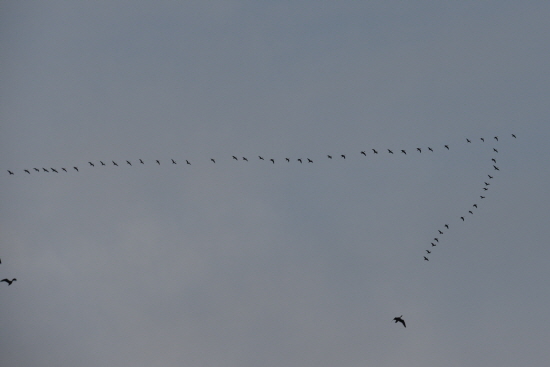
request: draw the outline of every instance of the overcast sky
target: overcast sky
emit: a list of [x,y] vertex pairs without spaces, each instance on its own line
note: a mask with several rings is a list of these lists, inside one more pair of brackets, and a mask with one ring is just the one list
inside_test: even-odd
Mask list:
[[[550,359],[550,264],[549,187],[550,3],[543,1],[376,1],[354,2],[314,1],[202,1],[0,2],[0,278],[18,278],[11,286],[0,282],[0,365],[4,367],[191,366],[263,367],[450,366],[545,366]],[[391,319],[403,315],[406,328]]]

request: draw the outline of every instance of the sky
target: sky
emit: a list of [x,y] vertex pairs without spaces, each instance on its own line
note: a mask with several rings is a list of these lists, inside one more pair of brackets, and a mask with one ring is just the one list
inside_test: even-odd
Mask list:
[[[0,282],[0,365],[5,366],[210,366],[261,367],[452,366],[543,366],[550,360],[550,322],[546,316],[550,301],[549,152],[550,49],[548,45],[550,4],[543,1],[367,1],[203,1],[0,2],[0,278],[18,278],[11,286]],[[402,314],[407,328],[392,321]]]

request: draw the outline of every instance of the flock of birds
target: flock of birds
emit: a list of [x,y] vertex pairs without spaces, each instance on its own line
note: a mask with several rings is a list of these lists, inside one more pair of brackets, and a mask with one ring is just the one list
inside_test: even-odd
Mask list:
[[[450,225],[446,223],[444,229],[438,229],[437,237],[434,237],[429,248],[425,250],[426,254],[423,257],[424,261],[429,261],[429,255],[432,254],[433,248],[437,246],[440,242],[439,237],[445,233],[444,231],[450,230]],[[57,169],[51,167],[48,169],[43,167],[39,168],[34,167],[31,169],[23,169],[24,172],[30,175],[33,172],[60,173]],[[482,195],[479,195],[480,200],[485,199],[485,195],[491,185],[490,181],[495,176],[487,174],[488,180],[484,182],[482,189]],[[458,217],[463,223],[468,215],[473,215],[475,209],[479,209],[477,203],[474,203],[468,213]],[[96,162],[88,161],[89,167],[106,166],[109,164],[102,161]],[[501,171],[497,164],[497,160],[493,157],[491,160],[493,170],[490,172]],[[395,323],[401,323],[406,329],[406,324],[402,315],[393,319]],[[309,158],[299,158],[295,160],[301,164],[305,162],[313,164],[313,160]],[[5,282],[10,286],[17,278],[10,279],[4,278],[0,282]],[[68,173],[72,168],[61,167],[61,171]],[[407,156],[407,152],[404,148],[397,152]],[[178,163],[172,157],[169,164],[175,165]],[[230,158],[239,162],[239,157],[234,155]],[[73,166],[72,170],[79,172],[79,166]],[[498,149],[493,146],[493,153],[498,155]],[[119,167],[118,163],[112,160],[111,165]],[[125,163],[132,167],[132,162],[126,159]],[[387,149],[387,154],[395,154],[391,149]],[[139,164],[145,165],[145,161],[139,158]],[[378,150],[372,149],[372,154],[379,154]],[[450,150],[449,144],[445,144],[443,147],[448,150]],[[346,160],[346,155],[341,153],[340,158]],[[258,155],[258,160],[265,161],[264,157]],[[271,158],[268,161],[275,165],[275,159]],[[241,157],[241,160],[246,162],[250,161],[245,157]],[[433,153],[434,149],[427,146],[427,150]],[[493,136],[494,141],[499,142],[498,136]],[[422,148],[416,148],[416,152],[422,153]],[[367,156],[366,150],[359,153],[364,156]],[[15,175],[14,171],[8,170],[9,175]],[[284,158],[287,163],[291,162],[291,158]],[[190,160],[185,160],[185,164],[191,165]],[[333,155],[327,155],[327,159],[333,159]],[[210,162],[216,163],[215,159],[211,157]],[[160,160],[155,160],[157,165],[161,165]],[[470,139],[466,138],[467,143],[473,143]],[[515,139],[517,138],[515,134],[510,135]],[[484,142],[486,141],[483,137],[479,139]]]

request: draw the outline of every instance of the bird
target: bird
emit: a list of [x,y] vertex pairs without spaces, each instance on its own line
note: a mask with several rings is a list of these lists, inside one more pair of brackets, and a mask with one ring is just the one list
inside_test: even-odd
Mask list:
[[388,152],[392,154],[394,154],[393,151],[392,152],[389,148],[388,151]]
[[402,150],[400,151],[406,155],[407,154],[405,150]]
[[235,160],[237,160],[239,159],[235,156],[233,156],[231,157]]
[[361,154],[365,156],[366,156],[366,155],[365,151],[361,151]]
[[78,167],[75,166],[74,168],[73,166],[74,170],[76,170],[78,172],[79,172]]
[[433,151],[433,149],[429,147],[428,146],[428,151],[429,149],[432,153]]
[[465,139],[468,141],[466,142],[471,143],[471,141],[467,138]]
[[480,196],[481,199],[484,199],[486,197],[484,196]]
[[459,217],[464,221],[465,221],[464,217]]
[[331,155],[327,155],[328,158],[331,159],[332,159],[332,156]]
[[435,241],[438,242],[439,242],[438,238],[434,238]]
[[494,169],[498,171],[499,171],[499,168],[497,166],[493,165]]
[[419,151],[421,154],[421,148],[416,148],[418,152]]
[[297,162],[298,160],[301,164],[302,162],[302,160],[301,159],[297,159]]
[[37,168],[32,168],[37,172],[39,172],[39,169]]
[[340,156],[344,159],[346,159],[346,156],[343,154]]
[[447,225],[446,223],[445,226],[448,230],[449,226],[448,223]]
[[30,171],[26,169],[24,171],[29,174],[30,174]]
[[429,260],[425,255],[424,258],[425,261],[429,261]]
[[487,186],[491,185],[489,183],[485,182],[483,183]]
[[43,171],[48,172],[49,172],[47,169],[43,168],[42,167]]
[[437,231],[441,234],[442,234],[444,233],[440,230]]
[[289,162],[290,162],[290,159],[289,158],[285,158],[286,161]]
[[309,163],[313,163],[313,161],[311,159],[307,158],[308,162]]
[[494,176],[488,175],[489,179],[492,179],[493,177]]
[[498,140],[498,136],[495,136],[494,138],[497,142]]
[[492,149],[497,153],[498,153],[498,150],[495,148]]
[[495,164],[496,163],[496,159],[492,158],[492,160]]
[[473,213],[470,209],[469,213],[473,215]]
[[246,157],[242,157],[243,160],[248,162],[248,159]]
[[479,139],[483,141],[482,142],[486,141],[483,139],[485,138],[481,138]]
[[87,162],[91,165],[90,166],[94,167],[94,164],[91,162]]
[[211,161],[214,163],[216,163],[214,159],[212,157]]
[[374,149],[371,150],[375,153],[373,154],[378,154],[378,152]]
[[274,165],[274,162],[275,164],[274,159],[270,159],[270,160]]
[[431,243],[432,247],[435,247],[437,245],[433,243],[433,242]]
[[118,165],[116,162],[112,161],[112,162],[115,166],[119,166]]
[[144,161],[141,159],[139,159],[140,163],[143,164],[144,164]]
[[431,254],[431,251],[427,250],[425,251],[429,254]]
[[515,134],[510,134],[513,136],[511,137],[517,138]]
[[14,175],[14,173],[12,171],[8,170],[8,171],[10,175]]
[[449,146],[448,145],[444,145],[445,148],[449,150]]
[[191,163],[187,160],[186,159],[186,164],[191,165]]
[[478,208],[477,204],[473,204],[473,207]]
[[259,157],[260,160],[264,160],[264,158],[260,156]]
[[66,169],[62,167],[62,170],[66,172],[68,171]]
[[156,160],[157,164],[160,165],[160,161],[158,160]]
[[126,163],[131,166],[132,166],[131,162],[127,160],[126,159]]
[[58,171],[53,168],[50,168],[53,172],[58,173]]
[[[403,315],[402,315],[398,317],[396,317],[393,319],[395,322],[395,323],[399,322],[403,324],[404,327],[406,327],[405,321],[402,318]],[[424,258],[427,260],[427,259],[425,256]]]
[[0,281],[0,282],[4,282],[8,283],[8,286],[12,284],[12,283],[18,279],[14,278],[11,280],[10,280],[6,278],[1,280]]
[[486,191],[489,189],[485,187],[482,189]]
[[175,160],[173,159],[171,159],[172,163],[173,164],[177,164]]
[[[105,166],[105,163],[101,161],[100,160],[101,165]],[[140,159],[140,161],[141,161],[141,160]]]

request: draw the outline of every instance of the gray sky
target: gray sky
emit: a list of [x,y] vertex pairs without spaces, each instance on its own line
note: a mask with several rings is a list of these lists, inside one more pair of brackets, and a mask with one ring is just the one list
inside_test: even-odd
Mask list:
[[[12,286],[0,283],[0,362],[1,366],[301,366],[543,366],[550,360],[549,285],[549,117],[550,5],[543,1],[421,2],[262,2],[205,0],[180,2],[0,2],[0,201],[0,278],[18,278]],[[35,172],[32,168],[56,168],[60,173]],[[403,314],[407,329],[391,321]],[[298,157],[315,163],[299,164]]]

